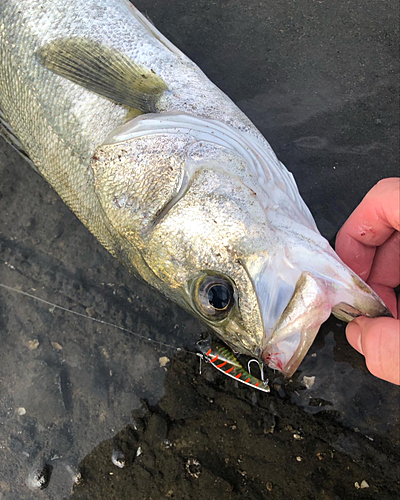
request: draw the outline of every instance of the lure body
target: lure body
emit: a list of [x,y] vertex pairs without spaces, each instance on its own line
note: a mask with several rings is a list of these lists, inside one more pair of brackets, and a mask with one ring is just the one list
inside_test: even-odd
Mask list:
[[217,370],[234,379],[251,387],[267,393],[271,391],[267,381],[264,381],[252,375],[247,371],[245,369],[230,349],[220,342],[214,341],[210,345],[210,343],[203,344],[200,349],[205,359],[211,363]]

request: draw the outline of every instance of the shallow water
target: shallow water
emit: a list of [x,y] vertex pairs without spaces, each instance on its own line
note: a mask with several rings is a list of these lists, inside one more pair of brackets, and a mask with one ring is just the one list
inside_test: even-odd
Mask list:
[[[33,299],[0,288],[0,500],[51,499],[205,498],[327,498],[398,498],[400,491],[395,466],[399,459],[399,389],[368,374],[362,357],[348,346],[344,336],[344,325],[332,317],[324,326],[292,382],[271,373],[271,394],[256,393],[203,365],[199,374],[199,358],[191,353],[205,328],[169,301],[136,280],[109,255],[66,208],[51,189],[2,141],[0,147],[0,282],[88,316],[108,321],[141,335],[180,349],[161,347],[123,331],[79,317]],[[142,0],[136,3],[172,41],[192,58],[242,108],[268,138],[282,161],[292,170],[323,234],[330,240],[367,190],[380,178],[398,174],[398,87],[397,76],[398,4],[392,1],[382,2],[378,13],[374,2],[335,4],[304,2],[301,9],[287,0],[264,4],[254,1],[195,2]],[[308,389],[303,385],[304,375],[315,383]]]

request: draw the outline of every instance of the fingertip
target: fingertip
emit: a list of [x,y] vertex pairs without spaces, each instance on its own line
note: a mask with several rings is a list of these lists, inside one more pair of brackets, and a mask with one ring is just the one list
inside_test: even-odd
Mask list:
[[362,352],[365,357],[367,368],[375,376],[395,384],[400,384],[400,321],[392,318],[383,317],[379,318],[367,318],[363,317],[357,319],[357,323],[360,329],[360,339]]

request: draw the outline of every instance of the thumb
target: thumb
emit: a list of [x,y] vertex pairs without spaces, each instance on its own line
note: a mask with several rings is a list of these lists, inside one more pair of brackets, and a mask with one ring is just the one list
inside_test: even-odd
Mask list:
[[387,317],[373,318],[359,317],[351,322],[346,329],[346,335],[349,342],[356,350],[365,356],[366,364],[369,371],[375,376],[395,384],[400,384],[400,321],[396,319]]

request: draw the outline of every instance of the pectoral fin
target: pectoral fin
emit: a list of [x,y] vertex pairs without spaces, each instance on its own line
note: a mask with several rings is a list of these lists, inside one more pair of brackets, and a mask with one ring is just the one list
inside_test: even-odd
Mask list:
[[40,49],[39,56],[44,66],[51,71],[89,90],[120,104],[139,110],[144,113],[155,112],[157,99],[167,88],[165,82],[150,70],[133,62],[128,56],[98,42],[81,38],[54,41]]

